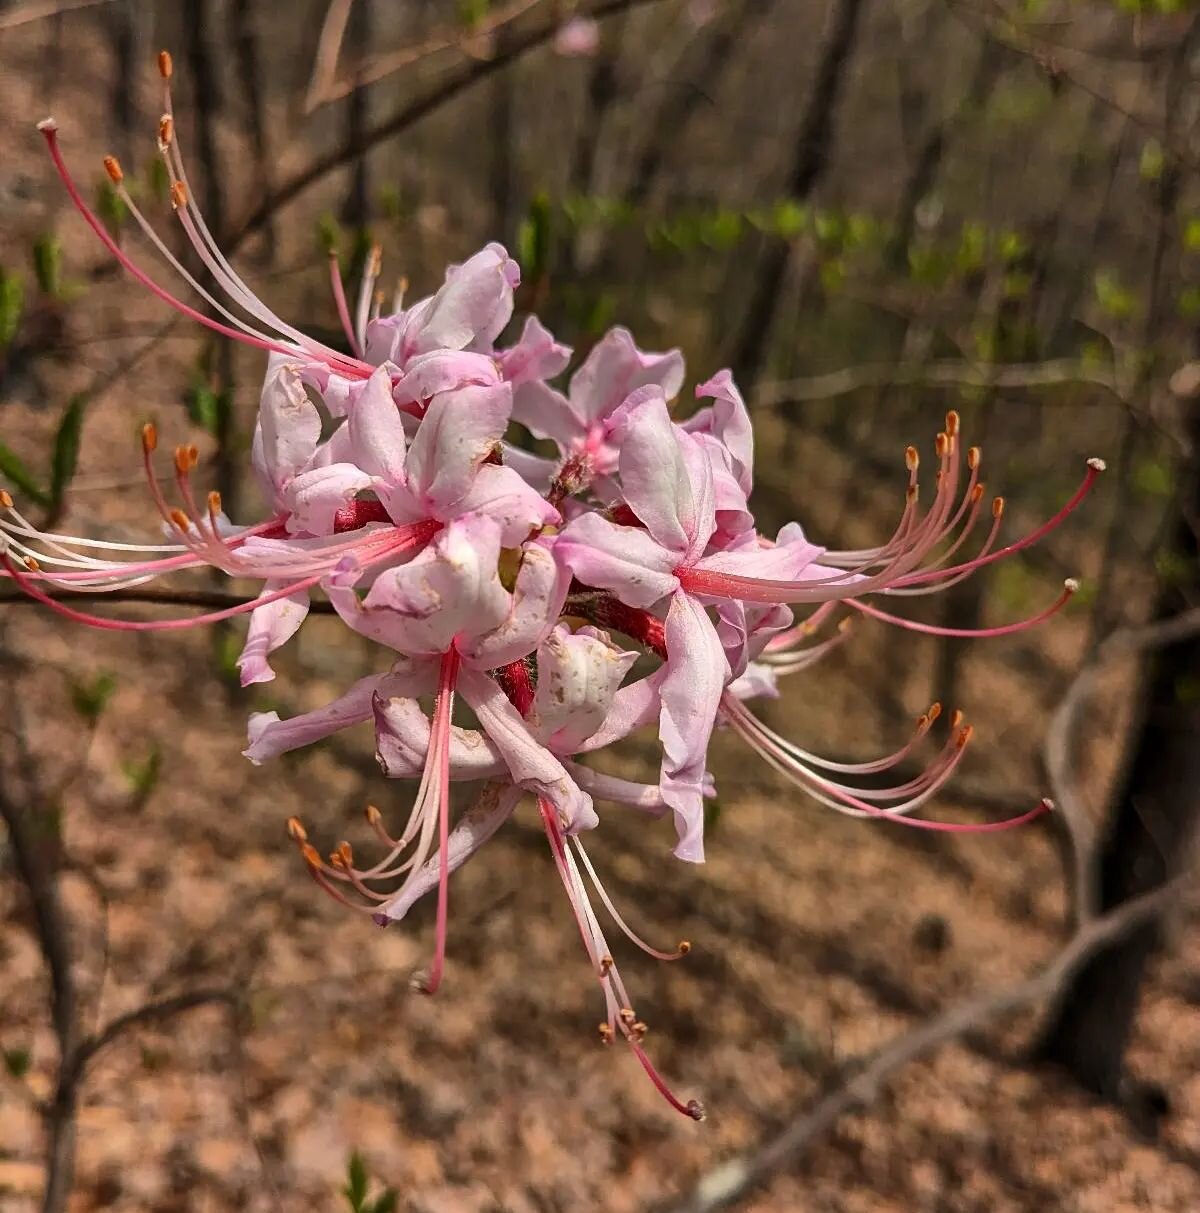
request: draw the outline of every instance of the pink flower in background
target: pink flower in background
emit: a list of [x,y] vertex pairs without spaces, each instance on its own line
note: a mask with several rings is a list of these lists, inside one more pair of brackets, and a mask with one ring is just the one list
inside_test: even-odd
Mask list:
[[592,18],[577,16],[571,18],[560,27],[555,37],[554,48],[557,54],[566,57],[590,57],[596,54],[600,44],[600,31],[598,22]]
[[[1036,542],[1070,516],[1104,466],[1092,459],[1077,492],[1045,523],[1002,547],[1003,498],[985,504],[978,448],[964,448],[954,412],[936,438],[934,492],[922,505],[917,450],[906,449],[894,531],[873,546],[845,551],[816,545],[796,522],[764,536],[751,506],[755,452],[751,417],[729,371],[718,371],[694,390],[702,405],[681,419],[682,352],[645,353],[623,327],[605,333],[560,386],[573,354],[534,317],[504,346],[521,272],[503,247],[494,243],[450,269],[434,294],[384,313],[376,291],[381,258],[369,257],[352,310],[335,260],[329,278],[346,348],[312,339],[261,302],[222,255],[191,196],[172,116],[167,56],[158,148],[171,177],[176,220],[222,293],[210,295],[177,260],[130,198],[115,160],[106,161],[110,177],[146,241],[198,299],[190,304],[154,282],[89,209],[67,167],[52,120],[41,124],[50,154],[80,215],[120,264],[176,312],[268,355],[249,462],[268,506],[261,521],[238,527],[224,517],[220,495],[196,490],[197,448],[176,447],[169,491],[162,487],[154,426],[142,431],[147,487],[166,533],[133,544],[42,530],[0,493],[0,565],[23,591],[72,621],[116,631],[178,630],[247,614],[248,632],[238,664],[244,686],[274,679],[271,657],[304,626],[314,594],[352,631],[378,645],[380,672],[356,682],[326,706],[291,718],[252,713],[245,756],[256,764],[370,722],[383,775],[417,783],[410,810],[397,825],[372,808],[367,819],[383,857],[362,864],[345,841],[323,859],[298,816],[288,823],[310,873],[326,892],[382,925],[400,923],[419,898],[438,890],[434,954],[423,988],[436,991],[445,971],[450,876],[531,799],[605,1002],[602,1039],[624,1038],[672,1108],[700,1120],[701,1105],[677,1098],[642,1049],[644,1031],[607,943],[592,895],[619,931],[655,957],[675,960],[690,948],[653,949],[624,922],[590,860],[583,840],[609,809],[636,813],[688,862],[704,860],[704,801],[716,791],[707,761],[713,729],[726,728],[808,797],[837,811],[924,829],[981,832],[1014,827],[1046,810],[1047,802],[1006,821],[954,825],[915,817],[955,772],[973,732],[956,711],[940,748],[915,775],[882,787],[879,777],[910,758],[943,716],[937,703],[919,718],[908,742],[890,755],[858,762],[827,760],[773,731],[748,707],[846,642],[852,614],[925,634],[1003,636],[1034,626],[1062,608],[1074,586],[1027,619],[971,632],[912,621],[877,604],[936,593]],[[174,619],[125,619],[80,608],[81,596],[110,594],[188,572],[213,570],[262,583],[258,596],[222,610]],[[641,728],[656,730],[661,759],[653,783],[624,778],[586,762]],[[560,54],[595,53],[596,22],[573,17],[558,32]],[[453,820],[453,783],[479,784],[470,807]],[[553,444],[551,457],[522,445],[528,434]]]

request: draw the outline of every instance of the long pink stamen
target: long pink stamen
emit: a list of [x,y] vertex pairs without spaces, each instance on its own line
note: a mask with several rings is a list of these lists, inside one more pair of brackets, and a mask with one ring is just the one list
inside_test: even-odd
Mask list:
[[440,670],[434,727],[437,731],[437,756],[439,785],[439,876],[434,958],[424,985],[424,993],[433,994],[440,986],[444,969],[448,915],[450,787],[449,760],[450,718],[460,659],[454,646],[442,658]]
[[23,592],[65,618],[104,630],[123,631],[160,631],[181,630],[218,622],[244,614],[316,585],[320,580],[320,575],[302,579],[269,594],[235,606],[185,619],[139,621],[107,619],[78,610],[52,597],[39,588],[34,580],[18,570],[6,551],[0,553],[0,559]]
[[[134,263],[123,251],[85,202],[67,168],[57,141],[57,128],[52,119],[48,119],[38,125],[44,136],[54,165],[76,209],[101,242],[127,272],[156,296],[175,310],[202,325],[236,341],[269,351],[296,356],[297,348],[282,343],[263,340],[219,322],[191,307],[160,286]],[[360,373],[357,377],[366,378],[366,373]]]
[[863,602],[851,599],[848,605],[874,619],[921,634],[951,638],[992,638],[1015,634],[1036,626],[1059,612],[1067,603],[1078,589],[1078,583],[1071,578],[1064,583],[1064,588],[1056,600],[1037,614],[1016,622],[989,628],[960,628],[921,623],[890,614]]
[[332,251],[329,255],[329,266],[331,289],[340,322],[354,355],[361,358],[362,352],[351,319],[342,279],[337,253]]

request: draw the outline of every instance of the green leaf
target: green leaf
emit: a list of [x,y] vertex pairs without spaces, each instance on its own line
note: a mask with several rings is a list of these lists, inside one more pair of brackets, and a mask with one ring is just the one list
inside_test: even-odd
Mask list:
[[62,244],[54,234],[43,234],[35,240],[32,251],[32,257],[36,281],[42,293],[51,298],[57,298],[62,292]]
[[96,210],[106,227],[115,237],[119,237],[122,229],[129,216],[129,208],[111,180],[105,178],[98,187],[96,201]]
[[18,275],[0,270],[0,348],[8,346],[15,337],[18,330],[23,311],[24,295],[24,282]]
[[806,208],[793,200],[785,199],[776,204],[773,216],[773,227],[776,234],[786,239],[791,239],[799,235],[807,225],[809,216]]
[[160,748],[155,743],[144,760],[127,760],[121,764],[122,771],[133,790],[139,798],[147,797],[156,786],[161,773],[162,759]]
[[1155,497],[1169,497],[1173,491],[1174,486],[1172,470],[1166,461],[1146,456],[1135,465],[1131,479],[1134,489],[1143,495]]
[[146,163],[145,174],[148,190],[155,200],[161,204],[165,204],[169,198],[171,183],[170,174],[165,162],[161,156],[154,156]]
[[1165,165],[1165,156],[1162,145],[1157,139],[1150,138],[1143,147],[1139,163],[1139,172],[1143,179],[1150,181],[1158,181],[1162,176]]
[[548,272],[552,237],[552,213],[550,200],[546,192],[538,192],[532,199],[525,217],[519,226],[517,238],[518,261],[530,281],[537,281]]
[[18,456],[4,444],[0,442],[0,472],[8,481],[38,504],[46,507],[50,502],[50,495],[39,486],[32,474]]
[[85,396],[77,395],[69,403],[60,421],[55,438],[52,461],[50,494],[52,507],[60,505],[67,490],[76,473],[82,426],[87,403]]
[[1123,286],[1115,272],[1110,270],[1100,270],[1094,276],[1094,288],[1097,301],[1102,311],[1115,319],[1124,319],[1132,315],[1136,307],[1136,300],[1130,291]]
[[718,825],[722,811],[719,801],[714,797],[705,800],[703,804],[704,820],[704,828],[706,835],[711,833]]
[[488,0],[459,0],[458,8],[459,18],[463,26],[469,30],[473,30],[487,17],[490,5]]
[[3,1052],[3,1060],[6,1071],[15,1079],[22,1079],[30,1068],[31,1060],[31,1054],[30,1049],[23,1047],[5,1048]]
[[355,1150],[350,1157],[347,1168],[347,1183],[343,1191],[350,1206],[354,1213],[365,1213],[364,1204],[367,1192],[367,1173],[365,1164],[359,1152]]
[[337,252],[342,236],[341,228],[335,217],[330,212],[325,212],[318,219],[316,229],[318,247],[327,256]]
[[95,725],[103,713],[116,689],[116,679],[111,673],[103,672],[90,681],[74,680],[71,689],[73,707],[90,725]]

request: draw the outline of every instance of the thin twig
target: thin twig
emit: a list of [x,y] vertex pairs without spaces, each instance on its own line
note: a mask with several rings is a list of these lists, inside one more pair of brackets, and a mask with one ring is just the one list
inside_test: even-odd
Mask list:
[[756,390],[754,397],[758,404],[766,406],[794,402],[825,400],[848,394],[865,387],[894,386],[961,386],[985,389],[1008,389],[1058,386],[1075,383],[1099,387],[1121,400],[1123,393],[1114,374],[1074,359],[1057,359],[1038,363],[1001,365],[952,360],[917,363],[882,363],[848,367],[824,374],[791,380],[764,384]]
[[1111,634],[1075,676],[1050,718],[1043,748],[1043,760],[1054,798],[1067,831],[1071,848],[1074,910],[1077,926],[1093,921],[1099,911],[1099,891],[1096,886],[1095,851],[1098,839],[1097,824],[1081,794],[1079,776],[1073,760],[1074,741],[1080,717],[1095,693],[1102,674],[1118,659],[1159,648],[1165,647],[1200,633],[1200,607],[1139,628],[1121,629]]
[[856,1074],[817,1101],[753,1155],[726,1163],[705,1175],[689,1196],[671,1208],[671,1213],[710,1213],[731,1206],[795,1161],[799,1154],[849,1112],[872,1103],[883,1084],[904,1066],[1010,1012],[1050,1000],[1080,964],[1122,935],[1160,913],[1181,882],[1177,881],[1126,904],[1080,928],[1042,971],[1008,988],[989,992],[960,1002],[908,1032],[898,1035]]
[[340,79],[336,78],[337,59],[342,45],[352,0],[332,0],[322,31],[312,77],[305,99],[304,111],[307,115],[323,105],[341,99],[402,69],[440,52],[456,48],[468,53],[473,43],[478,43],[540,4],[545,0],[516,0],[496,10],[466,31],[460,26],[448,26],[417,46],[369,57],[356,64]]
[[40,20],[61,15],[82,9],[112,2],[112,0],[36,0],[34,2],[18,7],[0,15],[0,31],[14,28]]
[[[358,140],[347,140],[334,150],[321,156],[280,185],[225,237],[222,243],[228,254],[235,252],[280,209],[331,173],[346,165],[379,143],[406,130],[470,87],[553,38],[561,23],[556,18],[528,31],[516,32],[490,59],[471,62],[448,74],[422,94],[406,103],[390,116],[369,129]],[[580,16],[599,20],[617,13],[645,6],[660,0],[600,0],[589,6],[582,6],[577,10]]]

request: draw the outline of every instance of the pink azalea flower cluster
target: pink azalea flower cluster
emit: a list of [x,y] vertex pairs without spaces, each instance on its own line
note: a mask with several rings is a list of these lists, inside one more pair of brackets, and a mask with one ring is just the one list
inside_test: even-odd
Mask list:
[[[808,668],[844,639],[851,611],[928,634],[962,635],[882,611],[876,600],[932,594],[1033,543],[1060,523],[1086,495],[1103,464],[1091,460],[1080,488],[1055,516],[1022,538],[998,548],[1003,499],[985,505],[978,449],[964,448],[953,413],[935,442],[935,491],[923,507],[918,488],[919,454],[908,448],[903,502],[893,534],[874,548],[832,551],[813,543],[794,522],[772,536],[759,533],[750,505],[755,457],[751,417],[727,370],[695,387],[700,406],[684,418],[685,363],[679,352],[645,353],[622,327],[608,332],[559,387],[573,354],[531,316],[513,345],[497,345],[512,318],[519,267],[497,243],[452,268],[434,295],[383,313],[373,256],[352,313],[334,260],[330,279],[347,346],[336,350],[285,322],[253,293],[222,254],[191,197],[172,117],[167,56],[159,149],[171,175],[176,219],[222,295],[211,294],[170,252],[124,188],[119,164],[105,161],[114,186],[150,244],[209,308],[202,312],[172,295],[140,269],[88,208],[63,161],[53,121],[41,124],[51,156],[80,214],[120,263],[168,304],[211,329],[268,352],[251,460],[269,507],[262,522],[232,526],[214,492],[201,501],[192,483],[197,449],[177,448],[171,505],[155,470],[156,431],[144,429],[144,468],[168,541],[127,544],[41,531],[3,495],[3,568],[28,593],[67,618],[109,630],[173,630],[247,614],[250,623],[239,664],[243,685],[272,680],[271,656],[298,632],[318,591],[349,628],[379,643],[385,672],[358,681],[327,707],[285,720],[273,712],[251,715],[246,757],[258,764],[362,722],[372,722],[384,774],[417,784],[408,817],[396,826],[367,811],[381,854],[361,864],[346,842],[323,859],[296,818],[288,825],[317,884],[383,926],[400,921],[419,898],[437,891],[436,945],[423,988],[436,991],[444,970],[449,878],[532,796],[606,1006],[602,1038],[624,1037],[669,1103],[699,1120],[701,1105],[675,1097],[641,1047],[644,1033],[591,900],[594,892],[618,929],[657,958],[679,958],[689,945],[661,951],[640,940],[616,911],[584,848],[603,803],[673,820],[675,856],[702,862],[710,737],[722,723],[811,798],[841,812],[931,829],[991,831],[1032,819],[1048,802],[1011,821],[959,826],[910,816],[947,782],[972,733],[956,712],[943,747],[918,775],[881,787],[877,777],[902,763],[940,715],[935,703],[902,749],[870,762],[825,760],[770,730],[746,704],[778,693],[779,678]],[[212,568],[263,584],[257,599],[203,616],[125,621],[80,610],[64,592],[104,594],[188,570]],[[661,766],[653,782],[630,782],[584,761],[647,724],[658,728]],[[1070,581],[1057,600],[1029,619],[977,633],[998,636],[1031,626],[1060,609],[1074,587]],[[452,821],[451,785],[480,784],[472,805]],[[513,422],[542,441],[543,456],[515,444]],[[981,546],[962,554],[979,521],[988,521]],[[826,639],[817,635],[840,607],[848,613]],[[459,700],[471,709],[471,727],[454,722]]]

